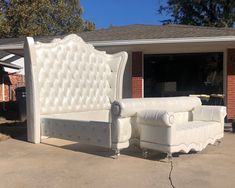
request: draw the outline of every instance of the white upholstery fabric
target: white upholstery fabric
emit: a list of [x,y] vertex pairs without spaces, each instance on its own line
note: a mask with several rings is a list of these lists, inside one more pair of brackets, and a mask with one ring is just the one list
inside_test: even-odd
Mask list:
[[139,139],[140,137],[140,126],[137,122],[136,116],[137,114],[146,110],[148,111],[155,110],[166,111],[171,112],[173,109],[174,111],[179,113],[173,115],[176,122],[181,123],[179,122],[184,122],[192,119],[192,110],[197,106],[201,106],[201,102],[199,98],[195,97],[162,97],[160,98],[148,98],[134,99],[136,98],[128,99],[120,99],[112,103],[112,113],[115,119],[129,117],[131,117],[132,136],[130,137],[133,139]]
[[215,121],[219,122],[224,121],[224,117],[226,114],[226,108],[222,106],[197,106],[193,111],[193,120],[196,121]]
[[[138,121],[140,128],[140,144],[142,148],[154,149],[160,151],[173,153],[176,152],[183,152],[187,153],[191,150],[200,151],[205,148],[208,144],[212,144],[218,139],[223,138],[224,126],[224,118],[226,114],[226,108],[217,106],[197,106],[194,108],[193,106],[193,113],[190,112],[175,112],[173,107],[170,112],[155,110],[146,110],[141,112],[137,115]],[[191,116],[193,114],[193,119]]]
[[56,118],[45,117],[41,118],[41,136],[51,137],[65,139],[74,141],[78,141],[80,143],[90,144],[98,146],[106,147],[110,148],[111,146],[111,128],[110,123],[106,122],[94,121],[87,121],[76,119],[78,120],[72,120],[66,117],[57,119],[57,118]]
[[116,81],[118,67],[123,57],[120,56],[111,56],[102,52],[97,51],[90,45],[84,43],[80,38],[70,35],[63,40],[48,44],[38,43],[35,46],[35,62],[34,71],[37,83],[40,103],[40,113],[45,114],[62,113],[67,112],[110,109],[110,102],[112,102],[116,96]]
[[171,126],[173,125],[175,120],[174,119],[174,113],[165,111],[159,111],[150,110],[148,111],[143,111],[138,113],[137,115],[138,123],[142,123],[147,124],[153,126]]
[[120,106],[120,116],[123,117],[128,117],[136,115],[136,113],[145,110],[161,110],[170,111],[174,110],[174,112],[183,112],[192,111],[194,107],[202,105],[201,104],[201,102],[199,98],[195,97],[162,97],[160,98],[151,98],[131,99],[122,99],[115,101],[115,104]]
[[110,111],[108,110],[98,110],[96,111],[90,111],[78,112],[68,113],[56,114],[42,115],[41,117],[42,119],[46,118],[55,119],[64,119],[68,120],[89,121],[106,122],[108,123],[111,122],[110,119]]
[[[97,50],[92,46],[84,42],[81,38],[76,35],[69,35],[64,38],[54,40],[50,43],[44,43],[34,42],[33,38],[27,37],[24,47],[25,64],[26,74],[27,108],[28,141],[35,143],[39,143],[42,136],[51,136],[69,139],[90,144],[118,149],[128,147],[129,143],[128,137],[129,131],[122,125],[115,127],[116,123],[112,122],[110,116],[110,109],[112,101],[122,99],[122,88],[124,71],[127,60],[127,52],[122,52],[111,55]],[[123,133],[123,136],[118,135]]]
[[221,131],[221,123],[215,122],[195,121],[197,122],[190,122],[179,127],[172,127],[167,129],[163,127],[159,127],[157,128],[152,126],[144,125],[141,126],[141,141],[140,143],[142,148],[146,148],[160,151],[173,153],[178,152],[182,152],[187,153],[192,150],[195,151],[200,151],[204,149],[208,144],[213,144],[217,139],[221,139],[223,136],[223,131]]
[[129,147],[129,140],[131,137],[132,130],[131,125],[131,118],[127,117],[129,118],[120,118],[114,123],[113,123],[112,127],[113,125],[112,131],[113,129],[112,136],[113,134],[113,139],[112,143],[114,144],[123,143],[127,143]]

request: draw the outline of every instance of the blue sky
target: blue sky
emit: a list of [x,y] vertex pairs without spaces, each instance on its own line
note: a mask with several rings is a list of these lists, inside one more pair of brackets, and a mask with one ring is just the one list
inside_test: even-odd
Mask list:
[[112,26],[119,26],[131,24],[154,24],[161,25],[161,20],[167,19],[163,16],[156,13],[160,5],[161,4],[166,2],[166,0],[79,0],[84,10],[83,18],[87,20],[93,21],[96,25],[96,29],[105,28]]

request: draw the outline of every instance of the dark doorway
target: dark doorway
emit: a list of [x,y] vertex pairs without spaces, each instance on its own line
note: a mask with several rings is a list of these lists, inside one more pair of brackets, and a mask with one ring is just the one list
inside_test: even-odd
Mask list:
[[203,53],[181,54],[167,54],[159,55],[155,54],[145,55],[144,58],[144,97],[153,97],[176,96],[187,96],[191,94],[223,94],[223,53],[215,53]]

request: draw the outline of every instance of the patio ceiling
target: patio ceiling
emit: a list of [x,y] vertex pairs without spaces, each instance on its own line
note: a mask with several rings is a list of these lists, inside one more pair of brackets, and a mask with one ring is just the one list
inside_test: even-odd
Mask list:
[[13,62],[19,59],[20,57],[21,59],[21,56],[15,55],[11,55],[11,53],[5,51],[1,51],[0,49],[0,66],[1,66],[14,69],[18,70],[23,68],[22,67],[14,64],[11,62]]
[[17,65],[12,64],[3,62],[0,61],[0,65],[4,67],[6,67],[19,70],[20,69],[21,69],[23,68]]

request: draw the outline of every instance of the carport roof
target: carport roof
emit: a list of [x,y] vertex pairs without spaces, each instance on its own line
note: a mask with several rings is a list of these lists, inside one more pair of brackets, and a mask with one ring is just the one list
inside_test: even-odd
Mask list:
[[2,61],[1,59],[4,58],[4,57],[9,55],[9,53],[2,51],[0,51],[0,62],[0,66],[6,67],[19,70],[20,69],[21,69],[23,68],[19,66],[6,61]]
[[[147,25],[135,24],[137,25],[132,25],[113,27],[87,32],[82,32],[77,34],[82,37],[86,42],[91,42],[98,43],[104,41],[124,41],[147,40],[154,40],[171,39],[204,38],[210,38],[214,37],[218,38],[225,37],[235,37],[235,28],[226,28],[204,27],[199,26],[177,25]],[[0,39],[0,49],[6,49],[11,46],[10,50],[15,46],[19,49],[23,47],[24,38],[8,38],[4,39]],[[55,38],[62,37],[64,36],[47,36],[43,37],[36,37],[36,40],[42,42],[48,42]]]

